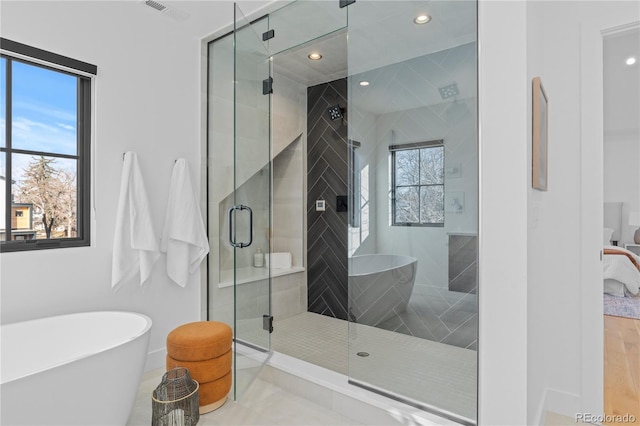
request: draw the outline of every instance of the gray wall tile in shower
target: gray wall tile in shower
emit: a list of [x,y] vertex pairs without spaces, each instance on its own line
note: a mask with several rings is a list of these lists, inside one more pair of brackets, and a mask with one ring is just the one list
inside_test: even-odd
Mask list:
[[449,291],[453,291],[465,293],[477,293],[477,267],[478,247],[477,236],[473,235],[457,234],[449,234],[449,253],[448,260],[449,264],[448,269],[449,284],[448,285]]
[[[347,281],[348,277],[347,254],[347,213],[336,211],[336,196],[347,195],[348,152],[346,119],[331,120],[327,112],[330,106],[338,105],[346,111],[347,107],[346,98],[347,83],[345,78],[308,88],[307,147],[307,188],[308,276],[308,307],[309,311],[343,319],[347,319]],[[326,200],[326,211],[318,213],[315,209],[315,202],[320,199]]]

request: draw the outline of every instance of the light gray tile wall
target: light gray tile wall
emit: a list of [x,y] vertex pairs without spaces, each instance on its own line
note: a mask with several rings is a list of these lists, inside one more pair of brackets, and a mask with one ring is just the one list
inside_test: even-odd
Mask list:
[[272,313],[275,319],[285,319],[307,311],[307,300],[306,281],[304,271],[298,273],[272,278]]
[[[268,215],[264,214],[254,224],[254,244],[248,249],[239,250],[237,259],[240,266],[250,266],[257,246],[265,252],[270,242],[274,250],[292,253],[294,266],[304,266],[304,156],[306,139],[306,88],[274,72],[274,92],[272,96],[272,114],[271,155],[273,159],[273,225],[268,224]],[[223,37],[211,45],[210,67],[213,83],[209,87],[210,124],[209,129],[209,205],[209,238],[211,245],[209,260],[209,298],[210,318],[232,324],[234,316],[234,296],[233,287],[219,288],[220,271],[233,269],[234,260],[233,250],[228,241],[228,210],[234,203],[234,123],[233,48],[233,37]],[[247,149],[237,153],[243,167],[236,181],[241,188],[235,202],[251,205],[256,210],[268,210],[268,191],[259,183],[269,171],[267,165],[269,158],[265,156],[258,157]],[[276,315],[289,315],[306,310],[306,281],[303,274],[299,273],[293,278],[282,277],[273,279],[274,292],[273,305]],[[246,131],[244,135],[253,137],[257,143],[265,143],[269,128],[262,132],[255,128],[253,132]],[[264,116],[265,110],[247,105],[240,105],[241,111],[247,117],[252,109],[256,115]],[[251,293],[252,284],[245,284],[246,288],[238,290],[241,295],[256,297],[255,293]],[[238,300],[239,312],[243,315],[250,306],[244,306],[246,301]],[[247,230],[245,224],[241,222],[238,234],[243,235]],[[244,140],[245,147],[250,145]]]

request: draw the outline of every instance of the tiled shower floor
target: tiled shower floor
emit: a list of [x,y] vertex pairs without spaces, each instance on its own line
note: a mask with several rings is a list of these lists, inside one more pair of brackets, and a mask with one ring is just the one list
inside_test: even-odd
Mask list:
[[[272,342],[273,350],[346,375],[350,378],[457,414],[470,419],[476,419],[477,351],[461,348],[372,327],[351,323],[351,331],[348,322],[317,314],[307,312],[290,318],[275,321]],[[356,352],[366,352],[370,356],[358,357]]]
[[[460,348],[385,330],[351,323],[351,331],[346,321],[312,313],[304,313],[284,320],[275,320],[272,341],[273,350],[341,374],[355,380],[472,419],[476,419],[476,372],[477,360],[476,351]],[[288,392],[263,379],[260,374],[251,384],[239,403],[229,402],[210,415],[202,416],[199,425],[248,425],[252,424],[273,425],[309,425],[316,424],[331,425],[360,424],[355,421]],[[138,425],[149,424],[151,419],[151,393],[160,381],[163,371],[155,370],[145,374],[136,403],[127,425]],[[354,354],[360,351],[369,353],[368,357],[359,357]]]
[[347,340],[348,336],[348,322],[315,313],[306,312],[283,320],[274,319],[274,331],[272,335],[272,346],[273,350],[348,376],[347,360],[348,354]]

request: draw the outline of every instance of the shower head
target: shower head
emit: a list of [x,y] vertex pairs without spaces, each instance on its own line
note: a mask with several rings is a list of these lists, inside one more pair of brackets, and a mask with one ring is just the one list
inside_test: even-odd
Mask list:
[[329,107],[327,111],[331,120],[334,121],[343,118],[344,111],[345,110],[338,105],[336,105],[334,106]]

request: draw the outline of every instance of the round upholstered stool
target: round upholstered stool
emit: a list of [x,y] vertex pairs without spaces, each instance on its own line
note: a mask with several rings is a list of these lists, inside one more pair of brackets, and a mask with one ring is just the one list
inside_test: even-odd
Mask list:
[[167,348],[166,367],[168,371],[177,366],[188,368],[192,378],[199,383],[199,408],[200,414],[208,413],[222,406],[225,402],[231,386],[232,351],[231,353],[232,335],[231,328],[225,323],[213,321],[201,321],[181,325],[170,332],[167,337]]

